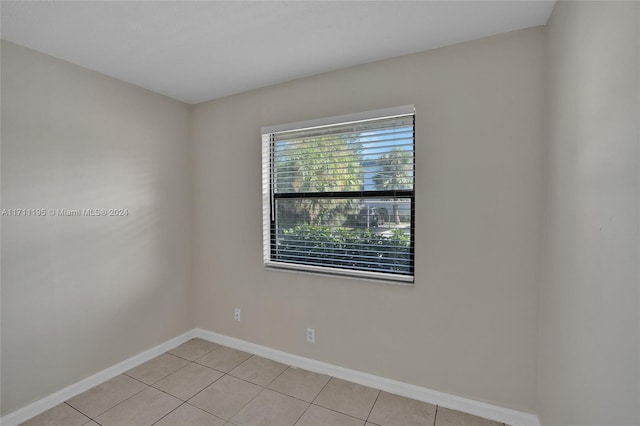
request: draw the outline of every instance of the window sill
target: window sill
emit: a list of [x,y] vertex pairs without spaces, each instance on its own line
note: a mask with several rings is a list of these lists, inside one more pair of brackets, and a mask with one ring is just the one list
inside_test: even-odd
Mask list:
[[306,274],[345,278],[361,280],[372,280],[383,283],[410,287],[414,287],[414,276],[399,275],[384,273],[361,271],[345,270],[345,269],[296,264],[280,262],[274,262],[268,261],[264,264],[266,270],[275,270],[301,273]]

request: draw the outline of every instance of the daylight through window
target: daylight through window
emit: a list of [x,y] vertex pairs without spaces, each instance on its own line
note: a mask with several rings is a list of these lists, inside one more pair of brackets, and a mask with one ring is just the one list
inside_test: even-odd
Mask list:
[[262,132],[263,156],[263,202],[264,260],[266,266],[303,270],[342,275],[351,275],[413,283],[414,267],[414,177],[415,165],[414,110],[413,105],[383,110],[266,128]]

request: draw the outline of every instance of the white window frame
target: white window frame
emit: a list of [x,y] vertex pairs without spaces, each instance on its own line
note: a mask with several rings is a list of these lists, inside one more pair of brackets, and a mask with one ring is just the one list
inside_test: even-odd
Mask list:
[[[262,193],[263,215],[263,256],[264,266],[268,268],[318,273],[326,275],[365,278],[385,281],[396,284],[413,285],[415,274],[415,247],[413,239],[415,238],[415,172],[411,213],[412,231],[412,240],[411,245],[413,275],[408,275],[351,269],[335,268],[328,266],[315,266],[271,260],[271,222],[274,206],[274,200],[272,194],[272,171],[273,167],[272,146],[272,134],[280,132],[294,130],[305,130],[367,120],[383,118],[389,118],[415,114],[415,108],[412,104],[396,107],[381,109],[365,112],[335,116],[264,127],[261,129],[262,141]],[[415,134],[413,154],[415,162]]]

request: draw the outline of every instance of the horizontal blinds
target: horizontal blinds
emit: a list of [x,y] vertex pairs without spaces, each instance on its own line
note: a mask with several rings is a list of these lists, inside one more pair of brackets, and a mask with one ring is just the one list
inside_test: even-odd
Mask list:
[[[411,198],[364,198],[354,199],[342,198],[276,199],[276,219],[271,242],[271,249],[275,259],[280,261],[316,265],[324,265],[376,271],[384,271],[410,275],[412,262],[410,218],[412,214],[412,205]],[[309,218],[309,214],[318,216]]]
[[338,192],[377,190],[412,190],[414,178],[413,174],[414,166],[413,145],[414,139],[413,116],[398,116],[308,129],[287,131],[273,134],[273,173],[275,193]]
[[263,135],[263,195],[265,264],[330,273],[347,274],[392,279],[396,275],[401,282],[412,278],[414,265],[414,120],[413,114],[402,114],[389,117],[375,117],[357,121],[346,120],[318,126],[284,130]]

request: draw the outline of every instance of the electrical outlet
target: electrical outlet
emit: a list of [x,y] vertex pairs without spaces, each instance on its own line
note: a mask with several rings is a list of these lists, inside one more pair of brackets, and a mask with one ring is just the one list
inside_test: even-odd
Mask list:
[[235,308],[234,313],[234,319],[239,322],[241,319],[241,312],[240,308]]
[[307,328],[307,332],[306,337],[307,342],[311,343],[315,343],[315,330],[311,328]]

